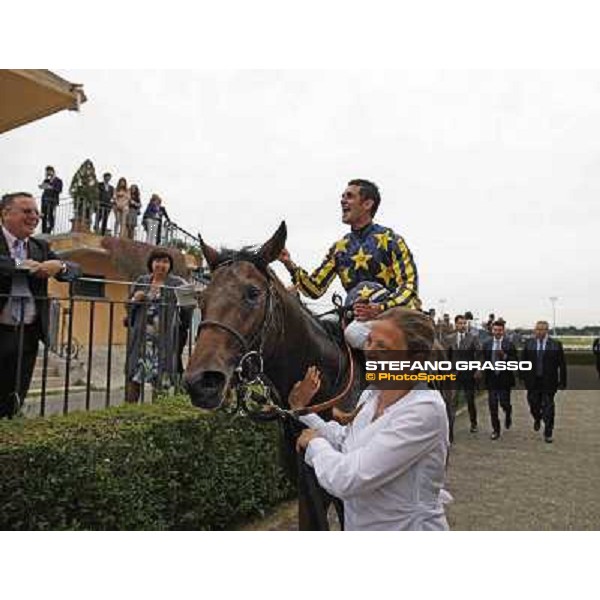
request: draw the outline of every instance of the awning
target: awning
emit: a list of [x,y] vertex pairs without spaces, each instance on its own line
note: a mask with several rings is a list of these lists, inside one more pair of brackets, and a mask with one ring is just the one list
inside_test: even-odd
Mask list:
[[62,110],[78,110],[81,103],[87,101],[81,85],[70,83],[48,70],[22,70],[0,69],[0,134],[17,127],[47,116]]

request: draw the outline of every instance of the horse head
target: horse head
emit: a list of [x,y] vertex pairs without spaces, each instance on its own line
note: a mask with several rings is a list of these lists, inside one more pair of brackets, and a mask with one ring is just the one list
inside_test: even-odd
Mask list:
[[196,343],[184,377],[184,384],[195,406],[207,409],[218,409],[225,399],[241,359],[248,351],[261,347],[273,316],[275,296],[274,282],[268,268],[269,264],[277,259],[285,244],[287,233],[286,224],[282,222],[274,235],[257,250],[253,251],[246,249],[235,251],[226,250],[218,251],[201,240],[202,250],[211,271],[211,282],[203,292],[200,299],[202,318]]

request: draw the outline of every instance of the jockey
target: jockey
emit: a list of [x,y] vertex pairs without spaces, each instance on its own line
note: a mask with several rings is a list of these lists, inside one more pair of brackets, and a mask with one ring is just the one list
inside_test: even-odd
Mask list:
[[[360,178],[349,182],[341,198],[342,222],[350,226],[351,230],[340,240],[333,244],[320,266],[311,275],[293,262],[287,249],[282,250],[279,258],[290,274],[297,291],[313,299],[321,298],[337,274],[346,292],[354,291],[352,311],[356,325],[346,330],[346,337],[350,345],[361,348],[369,331],[364,323],[392,307],[399,306],[420,310],[421,304],[418,295],[418,273],[413,257],[403,238],[387,227],[374,223],[373,219],[380,204],[379,190],[374,183]],[[386,294],[374,294],[382,288],[388,290]],[[381,284],[374,288],[373,283]]]

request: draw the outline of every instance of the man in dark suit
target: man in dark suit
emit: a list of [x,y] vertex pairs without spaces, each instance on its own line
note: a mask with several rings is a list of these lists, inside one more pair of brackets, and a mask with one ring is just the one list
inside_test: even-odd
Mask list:
[[[448,353],[448,357],[454,364],[458,361],[480,361],[481,348],[478,336],[468,331],[467,330],[467,319],[462,315],[455,316],[455,332],[451,333],[445,337],[445,346]],[[476,384],[474,371],[456,370],[457,378],[454,391],[456,395],[462,390],[467,403],[470,420],[470,433],[476,433],[478,428],[477,417],[477,411],[475,401],[475,390]]]
[[599,378],[600,378],[600,337],[596,338],[593,342],[592,349],[594,356],[595,354],[596,367]]
[[50,249],[46,241],[32,237],[40,218],[36,202],[29,193],[20,192],[5,195],[0,202],[0,215],[2,222],[0,229],[0,362],[2,375],[0,379],[0,418],[14,416],[22,405],[28,391],[38,352],[39,341],[47,341],[49,311],[47,297],[47,281],[50,276],[62,281],[70,281],[79,274],[77,266],[61,261]]
[[46,177],[39,186],[43,191],[41,202],[42,204],[42,233],[49,234],[53,232],[55,224],[55,216],[56,208],[59,203],[59,198],[63,188],[63,183],[61,179],[56,176],[55,169],[51,166],[47,166],[45,171]]
[[534,430],[539,431],[541,427],[541,422],[544,421],[544,440],[548,443],[552,443],[555,415],[555,404],[554,399],[557,389],[565,389],[567,381],[566,363],[562,343],[548,336],[549,326],[548,321],[538,321],[535,326],[534,337],[527,341],[522,353],[522,360],[532,362],[533,370],[523,372],[523,376],[527,390],[527,398],[532,416],[534,420]]
[[107,172],[103,174],[103,182],[98,184],[99,190],[98,206],[96,208],[94,231],[102,236],[106,235],[107,221],[113,205],[114,187],[110,184],[111,174]]
[[[498,406],[502,408],[505,414],[505,426],[508,430],[512,424],[511,389],[515,384],[514,371],[502,370],[485,370],[485,380],[488,391],[488,399],[492,428],[491,440],[498,440],[501,431]],[[518,361],[516,347],[505,336],[505,321],[494,321],[491,327],[492,338],[483,344],[483,360],[492,362],[501,361]]]

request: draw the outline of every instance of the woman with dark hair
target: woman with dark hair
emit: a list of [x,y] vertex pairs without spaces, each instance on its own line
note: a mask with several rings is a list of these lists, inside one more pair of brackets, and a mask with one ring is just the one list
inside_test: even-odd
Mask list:
[[132,287],[128,309],[128,322],[129,330],[126,366],[128,386],[126,398],[127,402],[138,402],[142,383],[151,383],[155,390],[167,389],[176,384],[181,367],[180,357],[183,346],[182,341],[186,339],[191,317],[191,309],[178,307],[175,289],[188,284],[184,279],[172,274],[173,260],[170,254],[163,250],[155,250],[150,254],[147,263],[149,273],[138,278]]
[[[331,494],[344,501],[344,528],[350,530],[448,530],[443,504],[450,497],[443,489],[448,448],[448,423],[444,402],[439,392],[430,389],[423,383],[404,381],[395,389],[384,389],[375,383],[363,392],[358,404],[358,413],[349,425],[343,426],[333,421],[325,422],[315,414],[299,417],[310,428],[303,431],[297,441],[298,450],[306,450],[304,461],[312,467],[321,486]],[[381,352],[397,351],[405,353],[408,361],[422,361],[429,359],[434,342],[435,332],[429,316],[416,311],[403,308],[392,308],[373,320],[365,348],[367,358],[377,360]],[[320,387],[320,373],[312,366],[303,380],[293,387],[289,400],[290,406],[298,410],[308,405]]]
[[127,238],[133,240],[135,236],[135,231],[138,223],[138,219],[141,209],[141,201],[139,187],[133,183],[130,187],[130,197],[127,215],[126,216],[126,220]]
[[153,194],[144,212],[142,223],[147,235],[146,239],[146,243],[154,245],[160,244],[162,235],[161,233],[163,221],[167,224],[171,222],[166,211],[162,204],[162,198],[157,194]]
[[115,215],[114,237],[126,237],[126,227],[127,213],[129,209],[130,196],[130,192],[125,178],[121,177],[118,181],[114,196],[113,210]]

